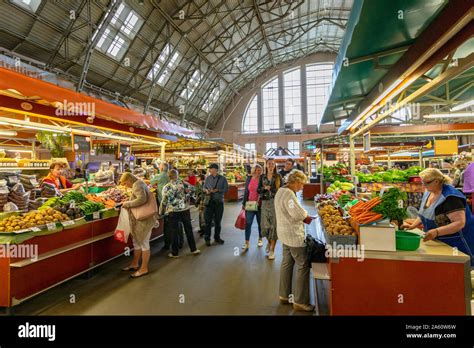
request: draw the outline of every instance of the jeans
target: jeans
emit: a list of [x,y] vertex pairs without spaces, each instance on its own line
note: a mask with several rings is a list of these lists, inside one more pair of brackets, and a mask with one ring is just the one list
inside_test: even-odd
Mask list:
[[[281,297],[288,298],[291,293],[294,297],[294,303],[306,305],[310,303],[310,284],[309,286],[310,265],[307,258],[306,247],[291,247],[283,244],[283,256],[280,273],[280,283],[279,292]],[[292,289],[293,271],[295,264],[296,266],[296,276],[294,289]]]
[[174,212],[169,214],[169,225],[171,232],[172,239],[172,243],[171,247],[173,255],[177,256],[179,251],[181,230],[180,227],[180,221],[184,228],[184,230],[191,252],[196,251],[196,245],[191,224],[191,220],[190,209],[178,212]]
[[205,207],[205,240],[210,242],[211,236],[211,230],[213,220],[215,229],[214,234],[214,239],[219,241],[221,230],[221,221],[223,216],[224,208],[224,202],[216,201],[212,201],[209,205]]
[[246,218],[245,237],[245,241],[249,241],[251,233],[252,226],[255,216],[257,219],[258,231],[259,235],[259,239],[261,239],[262,238],[260,222],[261,222],[261,213],[260,209],[257,211],[246,211],[245,214]]

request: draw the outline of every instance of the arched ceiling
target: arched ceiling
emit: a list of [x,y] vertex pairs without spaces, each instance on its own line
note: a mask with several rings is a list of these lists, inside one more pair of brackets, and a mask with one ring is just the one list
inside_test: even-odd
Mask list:
[[[273,1],[251,0],[84,0],[73,1],[61,0],[10,0],[0,2],[0,46],[14,54],[19,54],[44,63],[46,68],[62,72],[75,82],[79,91],[92,85],[118,94],[117,99],[127,102],[127,97],[140,102],[146,112],[150,106],[178,116],[185,125],[188,121],[212,129],[225,108],[239,94],[239,90],[270,67],[317,52],[337,52],[341,43],[353,0],[291,0]],[[158,60],[154,74],[149,72]],[[188,87],[188,94],[182,91]]]

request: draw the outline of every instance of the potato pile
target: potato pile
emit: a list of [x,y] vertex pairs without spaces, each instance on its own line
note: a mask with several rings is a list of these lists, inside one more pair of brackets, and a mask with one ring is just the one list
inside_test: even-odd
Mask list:
[[65,221],[70,219],[66,214],[63,214],[51,208],[46,208],[45,210],[39,211],[35,211],[20,215],[11,216],[0,221],[0,232],[12,232],[29,228],[59,221]]
[[338,209],[330,205],[326,205],[318,210],[327,233],[330,235],[350,235],[355,236],[356,234],[348,222],[343,219]]

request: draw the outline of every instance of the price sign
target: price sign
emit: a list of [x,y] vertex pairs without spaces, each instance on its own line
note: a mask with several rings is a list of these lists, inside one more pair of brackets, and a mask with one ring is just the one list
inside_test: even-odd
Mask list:
[[31,227],[30,229],[34,232],[39,232],[42,230],[40,228],[36,227]]
[[93,219],[95,220],[100,219],[100,212],[96,211],[98,212],[93,212]]
[[66,221],[63,221],[62,224],[64,227],[73,225],[74,223],[74,221],[70,220]]
[[50,231],[56,229],[56,223],[48,223],[47,226],[48,231]]
[[401,209],[403,209],[404,205],[404,201],[403,200],[399,200],[398,203],[398,207]]

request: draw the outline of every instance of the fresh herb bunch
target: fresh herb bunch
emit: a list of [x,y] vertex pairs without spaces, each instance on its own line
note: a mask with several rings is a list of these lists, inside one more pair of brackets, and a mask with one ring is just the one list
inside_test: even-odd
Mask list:
[[[383,194],[381,203],[372,209],[375,212],[382,214],[384,217],[389,218],[390,221],[397,220],[398,226],[402,225],[404,219],[408,216],[406,208],[407,197],[407,193],[402,191],[397,188],[390,188]],[[400,208],[399,203],[401,199],[403,202],[403,207]]]

